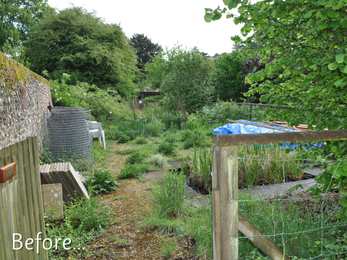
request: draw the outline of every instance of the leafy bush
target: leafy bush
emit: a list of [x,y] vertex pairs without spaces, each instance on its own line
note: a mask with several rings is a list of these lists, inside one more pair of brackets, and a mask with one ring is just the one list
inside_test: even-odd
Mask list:
[[172,146],[176,140],[176,137],[172,135],[169,135],[171,136],[167,136],[165,139],[165,142],[170,143]]
[[126,131],[123,133],[128,136],[129,136],[129,137],[131,141],[135,139],[136,135],[134,131],[130,130]]
[[130,154],[135,151],[132,149],[124,149],[126,150],[116,151],[117,154],[124,155]]
[[121,134],[118,138],[118,140],[117,138],[118,143],[126,143],[126,142],[130,141],[130,137],[129,136],[125,134]]
[[167,160],[162,154],[155,154],[149,159],[149,163],[153,164],[161,168],[164,168],[165,164],[166,164]]
[[135,143],[138,144],[146,144],[147,142],[146,138],[144,137],[138,137],[135,139]]
[[165,128],[168,129],[174,127],[178,127],[176,128],[181,129],[181,124],[186,121],[185,120],[184,116],[183,116],[180,114],[165,113],[161,118],[161,122],[165,124]]
[[128,165],[121,170],[120,174],[118,174],[117,178],[119,179],[123,179],[138,178],[141,174],[146,172],[149,167],[149,165],[147,164],[136,164],[132,165]]
[[167,172],[162,180],[158,181],[158,186],[154,188],[154,199],[155,203],[159,206],[159,210],[161,214],[165,213],[169,216],[176,215],[181,211],[185,198],[185,175],[182,173],[173,172],[175,173]]
[[173,154],[174,150],[174,149],[173,145],[172,145],[168,143],[163,142],[159,144],[157,152],[160,153],[164,155],[168,155]]
[[125,119],[129,120],[131,117],[131,111],[129,105],[125,102],[119,99],[117,100],[114,96],[110,95],[107,91],[97,88],[95,85],[91,85],[83,82],[79,82],[75,85],[68,85],[64,83],[60,83],[57,81],[53,81],[51,84],[51,89],[53,104],[59,106],[82,107],[86,109],[91,109],[91,113],[97,121],[102,121],[101,118],[112,119]]
[[160,121],[156,120],[154,120],[145,125],[144,130],[145,133],[151,136],[160,136],[160,135],[163,131],[163,125]]
[[129,157],[126,159],[126,163],[129,164],[138,164],[142,163],[145,159],[145,158],[142,154],[137,151],[136,151],[132,153],[131,153]]
[[187,133],[191,133],[184,142],[184,146],[183,144],[184,149],[188,149],[192,147],[200,147],[205,145],[204,139],[205,137],[201,131],[197,130],[193,131]]
[[109,193],[117,189],[119,185],[119,184],[116,180],[111,171],[107,170],[108,171],[96,170],[95,169],[93,177],[91,177],[87,178],[86,182],[88,186],[88,187],[92,187],[93,192],[96,194],[105,193]]

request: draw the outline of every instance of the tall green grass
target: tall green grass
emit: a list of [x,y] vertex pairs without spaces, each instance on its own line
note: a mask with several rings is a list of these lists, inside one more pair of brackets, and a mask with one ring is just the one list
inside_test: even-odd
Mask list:
[[210,152],[209,150],[200,148],[198,153],[196,148],[194,146],[193,161],[193,173],[194,171],[195,178],[200,179],[198,178],[203,177],[205,181],[205,189],[211,191],[212,183],[212,178],[211,174],[212,170],[212,149]]

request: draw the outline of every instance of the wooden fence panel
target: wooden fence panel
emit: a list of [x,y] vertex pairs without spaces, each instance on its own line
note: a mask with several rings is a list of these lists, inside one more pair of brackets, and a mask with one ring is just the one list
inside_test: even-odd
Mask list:
[[[2,225],[0,225],[0,259],[13,260],[31,260],[48,259],[47,251],[43,250],[42,243],[40,243],[40,251],[37,255],[36,241],[32,244],[33,250],[27,250],[25,247],[25,241],[29,238],[35,239],[38,233],[42,232],[41,238],[45,240],[45,228],[40,176],[39,170],[38,143],[36,137],[32,137],[20,143],[18,143],[7,148],[0,150],[0,168],[12,162],[16,163],[17,174],[12,178],[0,184],[0,217],[2,221]],[[19,233],[22,237],[21,241],[23,245],[22,250],[13,250],[13,233]],[[19,247],[19,243],[16,243],[16,247]]]

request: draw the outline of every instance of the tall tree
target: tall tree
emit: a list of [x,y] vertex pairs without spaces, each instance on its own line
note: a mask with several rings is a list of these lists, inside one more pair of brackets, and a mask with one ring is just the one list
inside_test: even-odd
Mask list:
[[48,12],[52,12],[54,10],[47,4],[47,0],[0,0],[0,51],[10,55],[14,58],[19,58],[24,50],[22,43],[28,39],[28,32],[35,27],[38,23]]
[[141,72],[144,72],[144,67],[148,62],[152,62],[154,56],[158,54],[162,49],[160,45],[158,44],[154,44],[148,37],[143,34],[134,34],[130,40],[130,43],[135,50],[136,51],[137,59],[137,66]]
[[243,93],[247,91],[243,85],[243,80],[240,73],[245,71],[242,65],[243,60],[242,53],[238,51],[234,51],[229,54],[224,53],[214,60],[215,68],[213,75],[213,84],[215,87],[214,95],[222,100],[227,101],[231,99],[235,102],[242,101]]
[[133,51],[128,39],[123,32],[119,25],[113,24],[105,24],[102,19],[97,17],[94,13],[89,13],[81,7],[75,7],[63,10],[58,13],[53,13],[44,18],[38,26],[30,33],[30,37],[27,43],[26,55],[29,57],[31,64],[31,69],[40,74],[44,69],[55,78],[60,78],[64,72],[70,74],[72,81],[82,81],[97,85],[100,88],[106,89],[109,88],[117,90],[123,96],[130,96],[136,91],[136,85],[133,81],[137,70],[136,63],[136,55]]

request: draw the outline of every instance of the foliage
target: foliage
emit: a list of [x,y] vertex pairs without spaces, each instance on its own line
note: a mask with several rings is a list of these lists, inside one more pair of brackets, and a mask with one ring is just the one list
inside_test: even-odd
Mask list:
[[101,118],[112,119],[129,119],[131,114],[129,106],[123,101],[117,99],[111,95],[106,91],[98,88],[94,85],[89,84],[84,82],[77,82],[76,85],[69,85],[65,83],[65,79],[68,80],[70,76],[67,74],[63,74],[63,83],[60,83],[56,80],[51,83],[51,93],[54,106],[82,107],[86,109],[91,109],[91,113],[97,121],[102,121]]
[[120,173],[117,176],[118,179],[123,179],[138,178],[141,174],[146,172],[149,167],[149,165],[147,164],[135,164],[133,165],[128,165],[122,169]]
[[127,159],[126,158],[126,163],[128,164],[132,164],[132,165],[136,164],[140,164],[140,163],[144,162],[145,158],[140,152],[136,151],[134,151],[134,153],[133,151]]
[[31,70],[37,73],[47,70],[56,79],[61,78],[63,72],[67,73],[71,75],[71,84],[76,84],[76,80],[88,82],[94,84],[103,89],[115,89],[121,96],[129,96],[135,93],[136,86],[133,82],[137,69],[135,65],[136,54],[133,51],[128,40],[119,25],[113,24],[105,24],[101,18],[96,17],[95,13],[89,13],[84,9],[80,7],[73,7],[71,8],[62,10],[58,13],[52,13],[46,16],[36,28],[30,32],[30,37],[26,45],[26,54],[31,63]]
[[175,143],[176,139],[177,138],[173,135],[170,135],[165,138],[165,142],[166,142],[172,145]]
[[[344,14],[347,4],[341,0],[332,1],[320,0],[311,0],[269,1],[265,0],[256,2],[236,0],[227,0],[223,2],[231,9],[238,7],[239,16],[234,18],[235,24],[243,23],[241,34],[248,37],[242,42],[240,37],[236,36],[232,39],[237,43],[249,43],[254,42],[266,47],[257,51],[262,58],[259,62],[264,63],[275,53],[274,59],[261,70],[250,74],[246,79],[245,83],[253,84],[248,94],[261,93],[261,102],[268,102],[278,105],[289,105],[294,108],[279,111],[271,110],[279,120],[287,121],[291,126],[306,122],[311,130],[315,124],[317,130],[322,130],[327,127],[331,130],[347,127],[346,113],[344,97],[346,93],[347,77],[347,61],[346,54],[347,34],[345,33],[347,25],[347,18]],[[205,19],[209,21],[219,19],[226,10],[216,9],[206,9]],[[284,81],[279,84],[272,84],[271,79],[276,76]],[[261,84],[254,84],[268,78]],[[233,17],[233,13],[226,16]],[[330,120],[333,116],[337,120]]]
[[183,148],[186,149],[188,149],[192,147],[199,147],[207,145],[207,144],[205,141],[205,137],[206,137],[202,131],[200,130],[185,130],[182,134],[182,140],[184,140]]
[[[45,221],[47,236],[54,241],[57,239],[63,239],[67,238],[71,239],[72,245],[71,243],[72,248],[81,248],[88,243],[94,238],[99,235],[102,230],[106,229],[113,223],[112,221],[114,214],[108,206],[107,206],[99,199],[93,197],[89,199],[85,198],[81,199],[73,199],[69,205],[64,205],[64,219],[62,223],[59,223],[53,218],[45,216]],[[49,251],[49,255],[62,256],[65,260],[66,251],[59,248],[52,247]]]
[[236,102],[242,101],[243,95],[248,89],[243,89],[243,80],[240,73],[244,70],[242,63],[244,58],[241,51],[234,51],[229,54],[221,54],[218,58],[214,60],[215,69],[213,75],[213,85],[215,86],[214,95],[224,101],[228,101],[231,99]]
[[88,187],[92,187],[94,193],[96,194],[105,193],[109,193],[117,189],[119,185],[119,184],[113,176],[112,172],[108,170],[106,171],[99,170],[95,170],[92,177],[87,178],[86,181]]
[[179,57],[175,57],[175,63],[173,63],[170,71],[163,80],[160,88],[165,96],[164,102],[170,109],[181,111],[186,116],[186,111],[190,113],[194,112],[200,108],[206,103],[210,101],[212,92],[212,86],[211,75],[213,70],[213,66],[210,60],[205,59],[198,51],[185,51],[179,50]]
[[34,29],[37,25],[48,13],[54,10],[48,5],[47,0],[31,0],[27,1],[21,0],[8,0],[6,1],[1,1],[0,16],[1,19],[0,24],[0,51],[11,56],[18,61],[23,62],[23,53],[25,49],[22,44],[28,39],[28,32]]
[[165,155],[172,155],[174,151],[175,150],[173,145],[165,142],[163,142],[159,144],[157,152],[162,154]]
[[185,198],[185,175],[182,173],[172,172],[166,172],[162,180],[158,181],[158,186],[155,187],[154,192],[154,202],[158,205],[158,209],[160,214],[164,213],[168,216],[174,216],[179,214],[182,209]]
[[167,159],[161,154],[155,154],[149,159],[149,163],[153,164],[161,168],[162,169],[163,169],[167,161]]
[[138,137],[135,139],[135,143],[138,144],[146,144],[147,142],[146,138],[144,137]]
[[160,136],[160,135],[163,131],[164,126],[163,125],[159,120],[155,119],[145,125],[144,128],[144,133],[151,136]]
[[[347,17],[345,13],[347,3],[342,0],[327,1],[323,0],[307,0],[303,1],[295,0],[284,1],[276,0],[272,1],[264,0],[255,2],[236,0],[225,0],[224,2],[230,10],[238,7],[239,16],[234,18],[235,24],[243,23],[241,32],[246,38],[243,42],[239,36],[231,38],[237,43],[249,43],[254,42],[266,47],[259,50],[257,54],[263,58],[259,63],[264,63],[274,54],[274,59],[261,70],[250,74],[245,78],[245,83],[252,84],[249,95],[257,93],[261,95],[260,102],[268,102],[279,106],[288,105],[292,108],[279,111],[274,109],[268,111],[278,120],[287,121],[289,125],[296,126],[302,123],[307,124],[309,129],[322,130],[326,127],[330,130],[341,129],[347,129],[347,114],[345,98],[347,91],[347,36],[346,32],[347,24]],[[206,9],[205,21],[218,20],[227,9]],[[336,150],[335,157],[345,157],[345,149]],[[282,82],[276,85],[271,79],[277,76]],[[330,144],[329,150],[333,150],[334,144]],[[340,146],[346,146],[346,142],[342,142]],[[233,13],[226,16],[233,17]]]
[[137,59],[137,66],[142,73],[143,73],[145,64],[149,62],[152,62],[154,56],[158,54],[162,47],[158,44],[154,44],[148,37],[143,34],[134,34],[130,40],[130,43],[135,50],[136,51]]
[[181,114],[175,113],[164,113],[161,118],[161,123],[162,121],[165,125],[165,128],[168,129],[173,126],[178,128],[179,129],[181,128],[181,124],[186,121],[185,120],[185,119]]
[[127,135],[123,133],[121,133],[117,139],[117,142],[120,143],[128,143],[126,142],[130,141],[130,137]]

